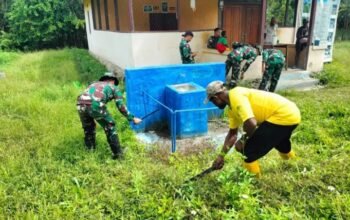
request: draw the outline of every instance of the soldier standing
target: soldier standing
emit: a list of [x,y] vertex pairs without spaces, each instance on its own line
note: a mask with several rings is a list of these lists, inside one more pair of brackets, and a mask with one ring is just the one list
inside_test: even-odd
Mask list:
[[[232,51],[228,56],[226,62],[226,76],[227,76],[232,66],[231,84],[237,82],[240,77],[241,81],[244,77],[244,74],[252,63],[254,62],[258,54],[258,53],[255,48],[252,47],[247,45],[243,45],[238,42],[233,42],[232,47]],[[241,70],[241,64],[245,59],[246,61],[245,65],[244,65]]]
[[308,46],[309,30],[309,23],[307,19],[303,19],[303,24],[302,26],[298,28],[296,36],[297,40],[296,41],[296,46],[295,67],[298,68],[299,66],[299,58],[302,51]]
[[195,63],[194,57],[196,56],[196,53],[193,53],[191,50],[189,43],[192,39],[194,35],[193,34],[191,31],[187,31],[182,35],[183,37],[180,43],[180,44],[179,48],[182,61],[183,64],[191,64]]
[[[263,64],[263,75],[262,80],[259,86],[259,89],[268,91],[273,92],[275,91],[280,76],[285,63],[285,59],[284,55],[280,50],[272,49],[266,49],[262,52]],[[270,85],[267,89],[267,85],[270,81]]]
[[117,134],[114,120],[108,111],[106,105],[110,101],[114,100],[118,109],[129,121],[132,121],[136,124],[140,124],[142,120],[133,116],[127,109],[123,102],[122,94],[117,87],[118,83],[118,79],[111,73],[105,73],[99,80],[99,81],[91,84],[77,99],[77,108],[84,132],[85,136],[84,141],[87,149],[96,149],[96,121],[103,127],[109,144],[113,153],[113,159],[117,159],[121,158],[123,153],[120,145],[118,136]]

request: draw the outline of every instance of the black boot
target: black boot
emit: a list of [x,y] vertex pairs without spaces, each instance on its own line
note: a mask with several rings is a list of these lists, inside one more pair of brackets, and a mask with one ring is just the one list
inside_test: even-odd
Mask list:
[[95,135],[86,135],[84,139],[86,148],[89,150],[95,150],[96,148],[96,140]]
[[118,136],[115,134],[112,135],[108,137],[108,142],[110,146],[113,153],[112,159],[122,159],[123,157],[123,153],[122,149],[120,145]]

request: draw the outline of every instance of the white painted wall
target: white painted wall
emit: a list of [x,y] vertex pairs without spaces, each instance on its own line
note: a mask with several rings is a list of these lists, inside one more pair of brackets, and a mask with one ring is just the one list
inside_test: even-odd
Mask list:
[[[124,69],[128,67],[134,67],[134,62],[131,47],[132,43],[131,34],[127,33],[114,32],[94,30],[93,25],[92,13],[91,6],[89,2],[85,2],[85,16],[86,24],[88,25],[90,24],[90,29],[87,25],[87,32],[89,51],[93,54],[114,64]],[[89,21],[87,14],[90,16],[90,23]]]
[[[103,31],[97,31],[93,29],[93,23],[91,6],[90,1],[84,1],[85,11],[85,18],[87,26],[87,33],[89,49],[91,53],[118,66],[123,69],[130,67],[137,67],[159,65],[180,64],[181,60],[179,50],[179,46],[182,32],[152,32],[126,33]],[[206,49],[207,38],[212,34],[212,31],[200,31],[194,33],[194,37],[190,44],[193,52],[199,52],[197,59],[196,57],[197,62],[205,62],[220,61],[224,62],[227,56],[218,54],[213,54]],[[278,28],[278,36],[280,43],[295,44],[295,32],[299,22],[298,21],[296,27],[292,28]],[[313,71],[322,69],[323,65],[320,64],[322,50],[311,50],[310,54],[311,60],[308,64],[308,69]],[[261,72],[261,60],[260,56],[249,69],[246,75],[247,78],[255,78],[260,76]],[[299,11],[297,21],[301,20]]]
[[[91,5],[89,1],[85,1],[85,17],[87,28],[88,45],[91,53],[120,67],[123,69],[130,67],[137,67],[158,65],[179,64],[181,63],[181,59],[179,51],[179,44],[182,37],[182,32],[151,32],[129,33],[125,33],[105,31],[98,31],[93,29]],[[201,31],[199,32],[194,32],[194,37],[190,44],[193,51],[197,52],[206,47],[206,43],[211,31]]]
[[[205,49],[203,50],[202,50],[199,62],[220,62],[225,63],[226,59],[227,61],[227,55],[231,52],[229,51],[225,51],[225,52],[221,54],[217,51],[213,49]],[[245,79],[254,79],[261,78],[262,74],[262,56],[258,56],[255,61],[251,64],[249,68],[245,73]],[[245,62],[242,62],[242,66],[243,66]],[[231,70],[230,73],[232,72]]]
[[296,29],[292,27],[293,28],[282,27],[284,28],[278,28],[277,31],[277,37],[279,41],[280,44],[295,44],[296,34]]
[[[132,33],[132,51],[134,63],[135,67],[148,66],[158,65],[177,64],[181,64],[181,59],[179,51],[179,45],[182,38],[182,32],[150,32],[146,33]],[[194,37],[190,43],[193,52],[198,52],[202,50],[206,45],[207,40],[211,32],[194,32]]]

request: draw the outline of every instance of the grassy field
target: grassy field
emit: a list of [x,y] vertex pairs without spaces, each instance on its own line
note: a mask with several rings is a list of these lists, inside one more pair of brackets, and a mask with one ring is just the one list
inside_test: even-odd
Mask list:
[[111,154],[102,130],[98,128],[98,149],[94,152],[86,152],[83,145],[83,134],[75,107],[76,97],[88,82],[97,78],[105,69],[84,50],[70,49],[21,54],[0,52],[0,69],[6,73],[6,78],[0,80],[0,219],[350,219],[350,97],[350,72],[347,67],[350,54],[350,42],[336,44],[334,63],[326,65],[325,71],[318,76],[327,85],[324,89],[306,92],[284,92],[283,94],[297,103],[301,110],[303,120],[292,138],[298,159],[287,162],[281,160],[276,152],[272,152],[261,160],[263,175],[261,179],[253,178],[241,168],[241,157],[236,153],[230,155],[223,170],[209,175],[198,182],[185,185],[180,185],[184,180],[210,165],[215,156],[215,152],[201,152],[169,155],[156,149],[147,149],[137,142],[125,119],[111,105],[110,109],[116,117],[122,144],[128,148],[124,161],[115,161],[110,159]]

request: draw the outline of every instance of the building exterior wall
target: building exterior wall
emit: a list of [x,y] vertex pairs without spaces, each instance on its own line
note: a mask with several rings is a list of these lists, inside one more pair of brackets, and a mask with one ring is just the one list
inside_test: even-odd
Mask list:
[[[182,37],[181,36],[182,32],[161,32],[127,33],[104,31],[95,30],[91,27],[91,34],[87,28],[88,43],[90,52],[95,55],[103,59],[105,59],[118,66],[124,69],[128,67],[136,67],[157,65],[180,64],[181,60],[179,52],[179,44]],[[190,44],[193,51],[200,52],[202,48],[206,48],[206,43],[211,31],[200,31],[198,32],[194,32],[194,37]],[[92,20],[91,8],[85,7],[86,13],[87,11]]]
[[196,9],[194,12],[190,7],[190,0],[180,0],[179,17],[180,18],[179,25],[179,30],[183,31],[190,30],[194,27],[195,30],[212,29],[216,28],[218,24],[218,0],[196,0]]
[[295,44],[296,34],[296,28],[282,27],[284,28],[278,28],[277,33],[277,37],[279,41],[280,44]]
[[327,46],[317,46],[319,47],[314,46],[310,46],[309,49],[309,58],[307,64],[306,69],[313,72],[317,72],[322,71],[324,64],[324,55],[326,47]]
[[[164,1],[160,0],[137,0],[135,1],[134,2],[134,9],[133,7],[134,19],[135,31],[149,31],[150,29],[150,24],[149,13],[144,12],[143,10],[145,5],[156,5],[160,7],[161,7],[161,3]],[[177,1],[175,0],[168,0],[167,2],[169,7],[177,7]],[[158,10],[153,12],[157,13],[161,13],[161,8]],[[176,9],[175,11],[169,11],[169,13],[176,13]]]
[[[226,51],[222,54],[221,54],[215,50],[209,49],[205,49],[203,50],[202,50],[199,62],[220,62],[224,63],[226,60],[229,53],[229,51]],[[251,64],[249,68],[246,72],[245,75],[245,79],[252,79],[261,78],[262,74],[262,57],[258,56],[255,61]],[[244,62],[241,64],[244,65]],[[231,73],[232,69],[230,72]],[[228,78],[230,77],[229,75]]]
[[128,67],[132,67],[134,65],[131,47],[131,36],[129,33],[125,33],[106,31],[95,30],[93,27],[91,5],[90,1],[85,1],[85,16],[86,24],[91,27],[86,28],[87,32],[88,44],[90,52],[95,55],[103,59],[107,60],[116,65],[124,69]]
[[[181,63],[181,59],[179,51],[179,44],[182,37],[181,36],[182,32],[150,32],[146,33],[134,33],[130,34],[132,37],[132,51],[134,63],[135,67],[158,65],[178,64]],[[200,31],[198,32],[194,32],[194,38],[190,43],[192,51],[196,52],[200,52],[206,45],[207,40],[211,32],[205,31]]]
[[127,0],[118,0],[118,9],[119,21],[120,31],[123,32],[127,32],[131,30],[131,26],[130,24],[128,2]]
[[[181,63],[179,51],[179,44],[181,37],[182,31],[166,32],[145,32],[123,33],[123,31],[129,31],[130,27],[127,1],[118,1],[118,11],[121,19],[119,22],[120,32],[95,30],[93,27],[93,18],[90,0],[85,0],[84,3],[87,28],[88,43],[90,52],[95,55],[123,69],[130,67],[138,67],[160,65],[177,64]],[[210,1],[214,9],[212,14],[207,11],[211,8],[201,9],[204,1],[197,1],[197,11],[191,11],[188,1],[180,0],[180,19],[185,17],[185,15],[191,17],[191,13],[196,16],[186,22],[182,20],[178,24],[180,29],[186,30],[190,27],[195,27],[200,28],[203,22],[208,26],[207,19],[209,19],[213,28],[218,24],[218,16],[217,5],[212,3],[217,1]],[[206,43],[208,38],[212,33],[212,31],[195,31],[193,39],[190,44],[193,51],[198,53],[197,62],[225,62],[227,54],[222,55],[213,50],[206,49]],[[320,71],[323,67],[322,56],[324,52],[324,48],[313,48],[312,45],[309,49],[309,60],[306,66],[309,71]],[[281,44],[295,44],[295,32],[300,23],[298,20],[302,11],[298,11],[296,26],[295,28],[278,28],[278,37]],[[261,76],[261,58],[259,57],[250,68],[245,76],[248,78],[257,78]],[[292,62],[294,57],[290,56],[288,62]],[[293,49],[288,52],[293,53]]]

